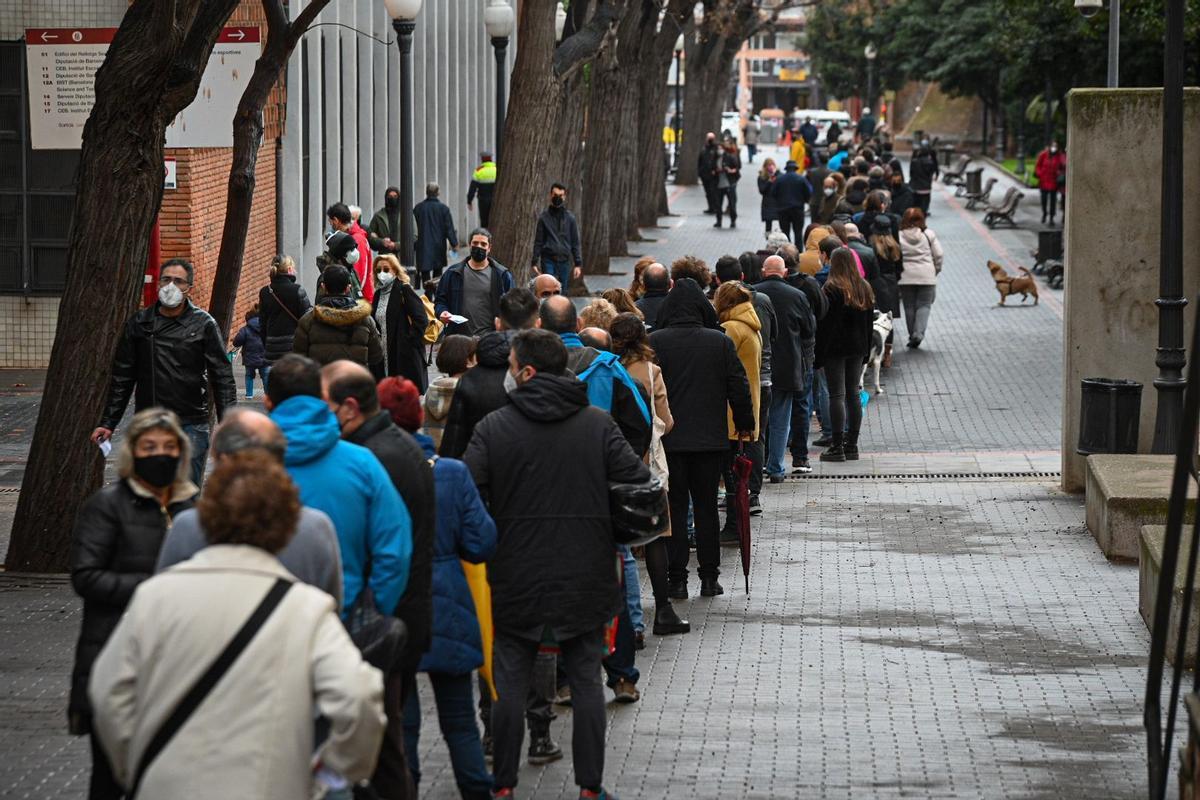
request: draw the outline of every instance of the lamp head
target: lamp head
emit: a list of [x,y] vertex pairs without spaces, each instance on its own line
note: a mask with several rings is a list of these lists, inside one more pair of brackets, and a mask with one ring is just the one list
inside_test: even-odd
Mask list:
[[487,33],[490,38],[507,38],[511,36],[514,26],[514,15],[512,7],[507,0],[489,0],[484,12],[484,22]]
[[422,0],[384,0],[384,4],[389,15],[393,20],[408,21],[414,20],[420,11],[422,4]]
[[1086,18],[1094,17],[1103,7],[1103,0],[1075,0],[1074,5],[1075,9]]
[[556,5],[555,16],[555,31],[556,41],[561,41],[564,32],[567,19],[567,13],[560,3]]
[[869,61],[873,61],[877,57],[878,51],[873,43],[868,43],[864,49],[864,55]]

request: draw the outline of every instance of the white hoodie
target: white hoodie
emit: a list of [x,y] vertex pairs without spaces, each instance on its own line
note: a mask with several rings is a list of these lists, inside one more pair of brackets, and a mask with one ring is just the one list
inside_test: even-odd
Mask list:
[[923,231],[919,228],[913,227],[900,231],[900,242],[903,258],[903,271],[899,280],[899,285],[936,285],[937,275],[941,270],[943,261],[943,250],[935,233],[928,228]]

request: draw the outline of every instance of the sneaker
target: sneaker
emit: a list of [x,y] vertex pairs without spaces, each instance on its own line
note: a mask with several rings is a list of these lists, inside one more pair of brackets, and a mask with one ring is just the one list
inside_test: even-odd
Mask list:
[[740,538],[734,526],[728,524],[720,531],[719,538],[719,545],[725,547],[738,547],[740,542]]
[[512,788],[504,788],[496,790],[491,793],[491,797],[495,800],[499,798],[514,798],[514,792]]
[[585,789],[581,789],[579,796],[580,800],[620,800],[617,796],[602,788],[598,792]]
[[824,448],[830,446],[832,443],[832,439],[830,435],[822,434],[822,437],[813,442],[813,446],[819,448]]
[[567,706],[571,706],[572,702],[571,690],[569,686],[565,686],[557,690],[553,703],[557,705]]
[[782,474],[777,475],[769,475],[768,477],[769,483],[774,484],[778,484],[786,482],[786,475]]
[[793,461],[792,472],[793,475],[804,474],[810,474],[813,470],[808,460],[805,459],[800,461]]
[[617,681],[616,685],[612,687],[614,692],[614,702],[625,704],[629,704],[637,702],[640,698],[640,694],[633,682],[622,678]]
[[749,500],[749,514],[752,516],[760,516],[763,512],[760,502],[759,495],[750,495]]
[[537,766],[547,764],[562,758],[563,754],[561,747],[554,743],[548,734],[532,736],[527,758],[529,764]]

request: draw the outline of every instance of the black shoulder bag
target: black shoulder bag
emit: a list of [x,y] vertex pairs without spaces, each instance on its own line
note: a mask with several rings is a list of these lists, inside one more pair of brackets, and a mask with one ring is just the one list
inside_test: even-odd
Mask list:
[[251,641],[282,600],[293,584],[289,579],[277,578],[274,584],[251,615],[208,669],[182,699],[151,740],[141,756],[127,796],[131,800],[136,797],[141,782],[148,768],[205,699]]

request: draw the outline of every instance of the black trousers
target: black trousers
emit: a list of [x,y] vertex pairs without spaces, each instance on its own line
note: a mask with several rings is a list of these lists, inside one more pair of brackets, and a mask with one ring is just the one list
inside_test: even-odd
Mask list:
[[919,207],[927,216],[929,210],[931,198],[931,192],[915,192],[916,206]]
[[737,201],[736,184],[732,184],[726,188],[717,190],[717,197],[716,214],[718,223],[722,222],[723,214],[727,213],[731,221],[735,223],[737,218]]
[[799,243],[802,236],[805,224],[805,212],[803,207],[798,208],[782,209],[778,212],[781,231],[786,235],[795,243]]
[[479,199],[480,225],[486,229],[489,225],[492,203],[492,199],[490,198],[484,199],[481,195]]
[[415,800],[417,793],[406,758],[403,722],[405,702],[410,692],[415,692],[415,672],[397,671],[384,677],[384,708],[386,719],[384,735],[375,772],[371,779],[371,786],[380,797],[389,800]]
[[[604,692],[601,676],[601,662],[606,650],[602,627],[590,632],[559,643],[562,653],[562,661],[571,690],[573,719],[572,757],[577,786],[594,790],[601,788],[603,777],[606,718]],[[499,789],[516,787],[524,732],[524,715],[531,677],[540,642],[497,630],[494,643],[494,672],[499,698],[493,705],[492,721],[495,787]]]
[[860,396],[862,369],[864,356],[859,355],[850,357],[829,359],[824,366],[829,392],[830,414],[833,431],[846,431],[855,437],[860,430],[862,419],[862,408]]
[[1058,189],[1049,190],[1041,189],[1041,202],[1043,221],[1048,217],[1052,223],[1057,210]]
[[771,386],[760,386],[759,438],[747,445],[747,452],[752,462],[752,469],[749,481],[749,492],[752,497],[760,494],[762,485],[768,423],[771,398]]
[[98,737],[93,732],[89,737],[93,764],[90,778],[88,796],[88,800],[119,800],[126,794],[114,777],[110,762],[99,741]]
[[702,177],[701,180],[704,190],[707,204],[706,212],[712,213],[716,213],[718,207],[719,201],[717,194],[716,181],[715,177]]
[[723,450],[714,452],[686,453],[668,453],[669,482],[668,495],[671,516],[672,534],[668,539],[669,564],[668,573],[671,582],[687,581],[690,554],[687,536],[688,505],[690,500],[693,510],[699,567],[697,571],[701,579],[717,578],[720,572],[719,519],[717,494],[727,452]]

